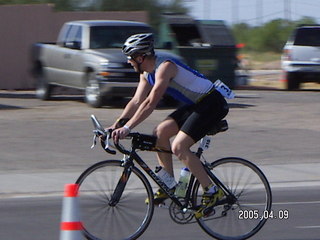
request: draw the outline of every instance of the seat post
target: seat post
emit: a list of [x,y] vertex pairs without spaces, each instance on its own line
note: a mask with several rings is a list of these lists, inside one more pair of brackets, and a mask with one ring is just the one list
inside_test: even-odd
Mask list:
[[204,150],[208,149],[210,147],[211,141],[212,138],[209,136],[207,135],[205,136],[200,140],[198,149],[196,153],[196,156],[200,158]]

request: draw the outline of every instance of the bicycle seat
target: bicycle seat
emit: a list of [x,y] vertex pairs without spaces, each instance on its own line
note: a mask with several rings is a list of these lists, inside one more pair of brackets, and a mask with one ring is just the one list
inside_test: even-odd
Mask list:
[[214,135],[220,132],[223,132],[228,130],[228,124],[227,120],[221,120],[221,121],[214,125],[211,130],[208,130],[210,131],[206,134],[209,135]]

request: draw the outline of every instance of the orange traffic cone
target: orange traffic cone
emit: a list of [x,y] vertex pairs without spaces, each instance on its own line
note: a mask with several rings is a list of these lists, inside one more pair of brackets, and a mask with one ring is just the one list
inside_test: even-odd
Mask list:
[[83,229],[82,222],[81,224],[79,210],[78,193],[79,185],[77,184],[67,184],[65,187],[64,199],[63,200],[62,213],[60,230],[60,240],[79,240],[84,239],[82,231]]

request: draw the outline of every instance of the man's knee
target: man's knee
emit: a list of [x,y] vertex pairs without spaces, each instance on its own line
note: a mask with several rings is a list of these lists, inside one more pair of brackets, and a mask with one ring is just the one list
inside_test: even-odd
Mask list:
[[186,159],[185,157],[188,150],[189,152],[189,149],[184,146],[181,142],[173,142],[172,146],[172,150],[173,154],[179,158],[180,160],[184,160]]
[[167,140],[174,136],[177,133],[178,129],[176,129],[176,127],[171,124],[167,122],[162,122],[154,129],[153,134],[154,135],[159,139],[163,139]]

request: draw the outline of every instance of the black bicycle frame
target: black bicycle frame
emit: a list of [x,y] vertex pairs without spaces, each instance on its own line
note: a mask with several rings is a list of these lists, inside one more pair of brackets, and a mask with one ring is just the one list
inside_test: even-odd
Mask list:
[[[187,189],[186,196],[184,199],[185,200],[182,204],[179,200],[170,190],[166,185],[156,174],[143,160],[136,152],[133,148],[128,157],[128,158],[124,165],[124,170],[120,179],[113,194],[112,199],[112,204],[116,204],[119,200],[126,185],[127,180],[128,180],[134,165],[134,160],[154,181],[170,198],[176,205],[182,208],[187,208],[189,204],[191,196],[191,192],[194,184],[195,179],[194,175],[191,175]],[[221,188],[226,193],[227,197],[221,204],[228,202],[232,202],[237,201],[235,197],[228,189],[210,170],[204,163],[202,163],[206,171],[209,176],[217,186]],[[200,158],[202,154],[201,148],[199,149],[196,155]]]
[[109,204],[111,206],[115,206],[119,201],[121,197],[128,180],[131,174],[132,170],[132,166],[130,165],[126,165],[119,180],[115,189],[111,197]]
[[129,156],[130,161],[133,165],[133,159],[154,181],[156,183],[157,183],[160,188],[165,191],[165,193],[169,196],[172,201],[176,203],[179,207],[183,207],[184,206],[178,199],[174,194],[175,193],[170,192],[170,190],[166,185],[155,173],[155,172],[150,169],[150,168],[135,151],[136,150],[132,150]]

